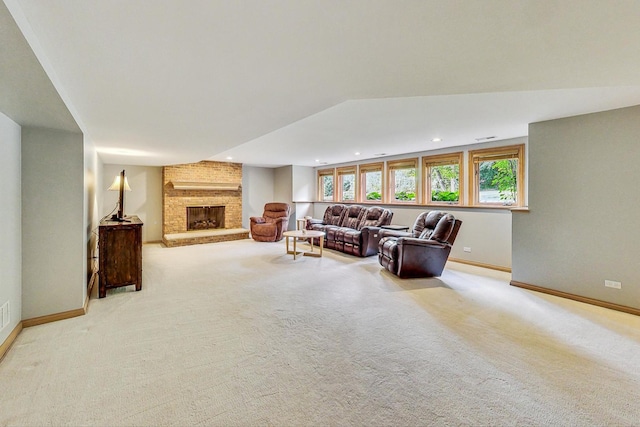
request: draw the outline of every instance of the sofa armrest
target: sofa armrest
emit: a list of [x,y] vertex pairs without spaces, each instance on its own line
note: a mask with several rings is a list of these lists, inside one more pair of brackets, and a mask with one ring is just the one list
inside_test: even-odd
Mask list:
[[445,243],[444,244],[433,240],[414,238],[397,238],[397,255],[398,253],[397,273],[398,277],[402,278],[417,277],[436,277],[441,275],[451,250],[451,246]]
[[399,237],[412,238],[413,236],[414,235],[410,232],[396,230],[386,229],[381,229],[380,231],[381,237],[392,237],[401,238]]
[[258,224],[261,224],[266,223],[266,222],[265,218],[261,217],[250,217],[250,222]]
[[308,225],[315,224],[321,224],[324,222],[320,219],[317,219],[311,218],[306,220]]
[[411,237],[401,237],[397,239],[397,245],[403,245],[420,247],[424,248],[427,247],[443,249],[451,246],[446,243],[442,243],[435,240],[415,238]]
[[382,237],[381,231],[383,231],[380,227],[374,226],[366,226],[361,229],[361,245],[360,249],[361,253],[361,256],[365,257],[377,254],[378,252],[378,247],[380,240]]

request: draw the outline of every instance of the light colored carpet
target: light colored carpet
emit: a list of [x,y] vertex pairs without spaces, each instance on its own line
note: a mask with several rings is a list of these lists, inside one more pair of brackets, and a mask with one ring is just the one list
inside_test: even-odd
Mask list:
[[284,242],[272,244],[245,240],[167,249],[157,245],[145,245],[143,291],[111,291],[105,299],[92,299],[87,316],[25,329],[0,365],[0,425],[255,425],[280,426],[313,425],[402,426],[421,425],[537,425],[541,426],[640,425],[640,317],[509,287],[509,275],[451,263],[441,279],[398,280],[381,269],[375,257],[362,259],[326,250],[324,258],[293,258],[284,253]]

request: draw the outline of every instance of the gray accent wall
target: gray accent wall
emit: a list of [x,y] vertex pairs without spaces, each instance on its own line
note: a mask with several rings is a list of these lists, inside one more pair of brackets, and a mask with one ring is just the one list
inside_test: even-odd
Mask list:
[[22,127],[22,268],[23,318],[27,319],[82,308],[86,297],[87,245],[85,210],[85,196],[84,143],[82,134],[41,128]]
[[[529,212],[513,213],[513,261],[512,280],[629,307],[640,309],[640,222],[638,218],[640,205],[640,106],[530,124],[529,129]],[[621,290],[603,286],[605,279],[621,282]]]
[[21,129],[19,125],[0,112],[0,184],[0,201],[0,215],[2,219],[2,229],[0,241],[0,306],[9,301],[10,315],[9,323],[0,333],[0,345],[4,342],[12,331],[22,319],[22,288],[21,284],[22,268],[21,250],[22,246],[21,230]]

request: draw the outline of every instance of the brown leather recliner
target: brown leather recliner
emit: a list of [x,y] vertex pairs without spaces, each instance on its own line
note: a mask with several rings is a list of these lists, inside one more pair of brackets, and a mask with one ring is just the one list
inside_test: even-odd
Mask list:
[[263,217],[250,217],[250,229],[253,240],[264,242],[274,242],[282,240],[284,231],[288,229],[289,218],[291,209],[287,203],[281,203],[275,202],[265,204]]
[[431,211],[420,214],[414,224],[412,232],[401,232],[390,230],[381,230],[381,237],[378,249],[378,257],[380,264],[392,273],[401,278],[424,277],[436,277],[441,275],[458,232],[462,221],[455,219],[453,215],[438,211]]

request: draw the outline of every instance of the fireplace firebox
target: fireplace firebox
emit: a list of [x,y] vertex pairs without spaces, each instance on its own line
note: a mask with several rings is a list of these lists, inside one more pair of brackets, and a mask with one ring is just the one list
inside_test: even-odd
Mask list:
[[187,230],[201,230],[225,228],[225,206],[199,206],[197,207],[187,207]]

